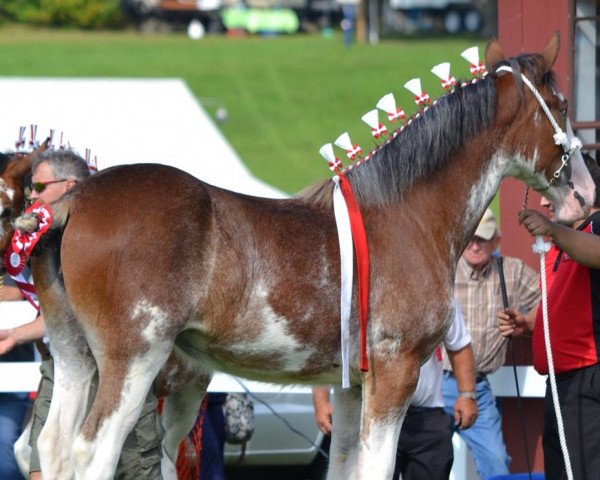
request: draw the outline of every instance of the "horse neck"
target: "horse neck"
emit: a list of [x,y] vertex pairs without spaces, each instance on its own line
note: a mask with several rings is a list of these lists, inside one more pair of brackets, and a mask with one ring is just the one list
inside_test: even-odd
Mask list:
[[442,261],[447,260],[452,270],[473,234],[480,219],[497,190],[506,168],[506,159],[496,150],[500,139],[498,134],[491,128],[482,131],[470,142],[450,157],[443,167],[429,174],[415,183],[391,209],[397,217],[396,221],[401,225],[409,219],[409,223],[420,225],[417,230],[422,242],[428,243],[427,247]]

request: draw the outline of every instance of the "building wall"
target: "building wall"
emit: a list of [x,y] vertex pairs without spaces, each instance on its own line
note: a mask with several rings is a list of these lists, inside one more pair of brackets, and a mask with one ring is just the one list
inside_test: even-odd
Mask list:
[[[570,16],[572,9],[571,0],[498,0],[498,36],[506,56],[513,56],[520,53],[542,51],[556,30],[560,32],[562,46],[553,69],[557,74],[559,88],[571,100],[571,79],[568,74],[572,60]],[[525,453],[521,421],[525,421],[526,439],[532,471],[543,471],[543,454],[541,444],[543,409],[543,399],[524,399],[520,408],[517,399],[505,398],[502,404],[503,429],[509,455],[512,457],[511,472],[526,472],[528,468]],[[539,272],[539,257],[530,251],[534,239],[518,224],[517,217],[518,211],[522,208],[525,196],[525,186],[522,182],[511,179],[503,180],[500,190],[500,223],[503,234],[502,241],[502,254],[521,258]],[[531,356],[530,339],[521,338],[512,340],[518,365],[531,365]],[[539,208],[540,195],[530,190],[528,196],[527,207],[532,208]],[[509,351],[506,364],[512,364],[512,356]]]

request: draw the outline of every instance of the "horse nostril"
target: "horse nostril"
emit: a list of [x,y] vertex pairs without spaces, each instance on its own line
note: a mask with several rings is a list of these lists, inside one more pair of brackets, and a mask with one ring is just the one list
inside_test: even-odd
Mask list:
[[574,191],[573,195],[578,202],[579,202],[581,207],[584,207],[586,203],[584,198],[577,192],[579,191]]

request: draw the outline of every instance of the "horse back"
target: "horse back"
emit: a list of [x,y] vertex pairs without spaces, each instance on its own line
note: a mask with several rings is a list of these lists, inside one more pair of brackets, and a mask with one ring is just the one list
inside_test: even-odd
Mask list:
[[[179,335],[180,347],[228,364],[243,353],[245,369],[270,364],[280,369],[294,351],[301,361],[288,365],[290,370],[322,368],[321,361],[331,356],[320,353],[317,364],[307,361],[312,354],[305,346],[316,341],[335,358],[339,349],[339,335],[330,335],[339,320],[339,256],[334,219],[324,209],[307,204],[298,199],[276,200],[242,195],[206,184],[177,169],[158,165],[132,165],[108,169],[83,182],[73,194],[61,247],[61,261],[66,291],[78,319],[93,328],[96,336],[106,337],[105,348],[111,348],[110,337],[116,334],[131,339],[132,329],[143,331],[146,339],[152,336],[173,339]],[[269,342],[276,337],[282,342]]]

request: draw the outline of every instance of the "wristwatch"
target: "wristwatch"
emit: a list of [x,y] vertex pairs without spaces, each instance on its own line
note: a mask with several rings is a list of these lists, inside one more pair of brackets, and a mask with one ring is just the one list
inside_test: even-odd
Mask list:
[[472,400],[477,400],[477,395],[475,391],[460,391],[458,395]]

